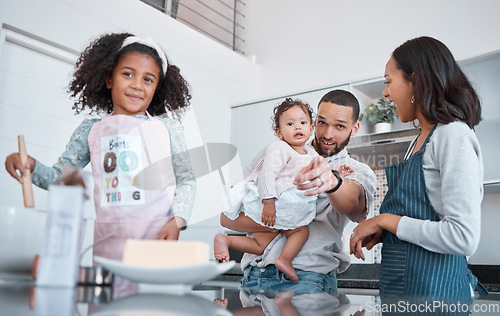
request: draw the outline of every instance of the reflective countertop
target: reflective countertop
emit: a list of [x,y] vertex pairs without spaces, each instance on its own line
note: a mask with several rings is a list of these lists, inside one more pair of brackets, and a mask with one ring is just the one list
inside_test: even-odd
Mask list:
[[[237,281],[212,280],[192,287],[186,286],[165,286],[138,284],[132,283],[125,280],[115,279],[113,286],[77,286],[73,288],[46,288],[36,287],[30,279],[9,279],[0,277],[0,315],[129,315],[239,315],[248,313],[255,315],[384,315],[386,306],[381,302],[377,289],[340,288],[336,296],[323,292],[295,295],[291,291],[273,296],[264,293],[248,294],[242,289]],[[490,294],[489,296],[476,300],[473,306],[472,315],[500,315],[500,294]]]

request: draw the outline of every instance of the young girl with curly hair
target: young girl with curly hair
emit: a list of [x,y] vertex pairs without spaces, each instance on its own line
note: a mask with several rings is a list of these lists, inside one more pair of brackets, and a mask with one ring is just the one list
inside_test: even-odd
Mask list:
[[121,260],[124,242],[127,238],[142,239],[178,239],[180,231],[186,224],[194,202],[195,182],[187,151],[182,127],[179,121],[180,115],[189,105],[191,97],[188,84],[181,75],[179,68],[170,63],[161,48],[148,37],[140,37],[127,33],[104,34],[92,42],[83,52],[77,61],[73,78],[67,90],[74,101],[73,108],[77,114],[83,111],[100,114],[99,118],[86,118],[73,134],[63,153],[51,168],[30,157],[24,167],[17,152],[8,156],[5,163],[7,171],[18,181],[22,181],[17,171],[23,176],[28,169],[32,172],[32,182],[43,189],[60,180],[64,168],[75,168],[82,169],[91,162],[94,182],[94,199],[96,211],[94,230],[94,241],[114,232],[113,237],[94,247],[94,255]]

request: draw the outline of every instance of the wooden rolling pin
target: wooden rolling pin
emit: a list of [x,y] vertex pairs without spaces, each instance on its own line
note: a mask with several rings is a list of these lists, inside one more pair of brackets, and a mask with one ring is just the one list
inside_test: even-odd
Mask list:
[[[22,177],[23,181],[22,186],[24,202],[24,206],[28,208],[34,207],[34,200],[32,184],[31,178],[31,174],[30,170],[26,170],[25,174]],[[28,160],[25,143],[23,135],[18,135],[18,139],[19,153],[21,161],[23,166],[25,166]]]

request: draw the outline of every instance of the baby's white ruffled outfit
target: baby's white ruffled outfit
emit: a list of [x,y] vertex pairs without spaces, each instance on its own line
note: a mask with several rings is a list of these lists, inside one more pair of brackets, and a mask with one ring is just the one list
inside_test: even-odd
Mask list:
[[251,173],[246,179],[233,187],[229,192],[229,197],[233,205],[223,212],[228,218],[234,220],[242,212],[260,225],[265,226],[262,222],[263,199],[275,198],[276,220],[273,228],[281,230],[288,230],[307,225],[313,220],[316,214],[316,204],[317,196],[307,196],[293,184],[293,178],[318,155],[312,146],[305,145],[306,154],[299,154],[284,141],[279,140],[272,143],[253,160],[256,164]]

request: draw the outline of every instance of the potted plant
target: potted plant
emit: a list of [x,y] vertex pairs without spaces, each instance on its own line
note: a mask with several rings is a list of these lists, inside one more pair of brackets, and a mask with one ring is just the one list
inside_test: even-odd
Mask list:
[[360,122],[364,118],[371,123],[375,124],[375,132],[377,133],[391,131],[391,124],[394,123],[394,119],[396,107],[396,105],[390,102],[387,98],[383,97],[378,100],[376,104],[371,104],[366,107],[364,111],[359,117]]

